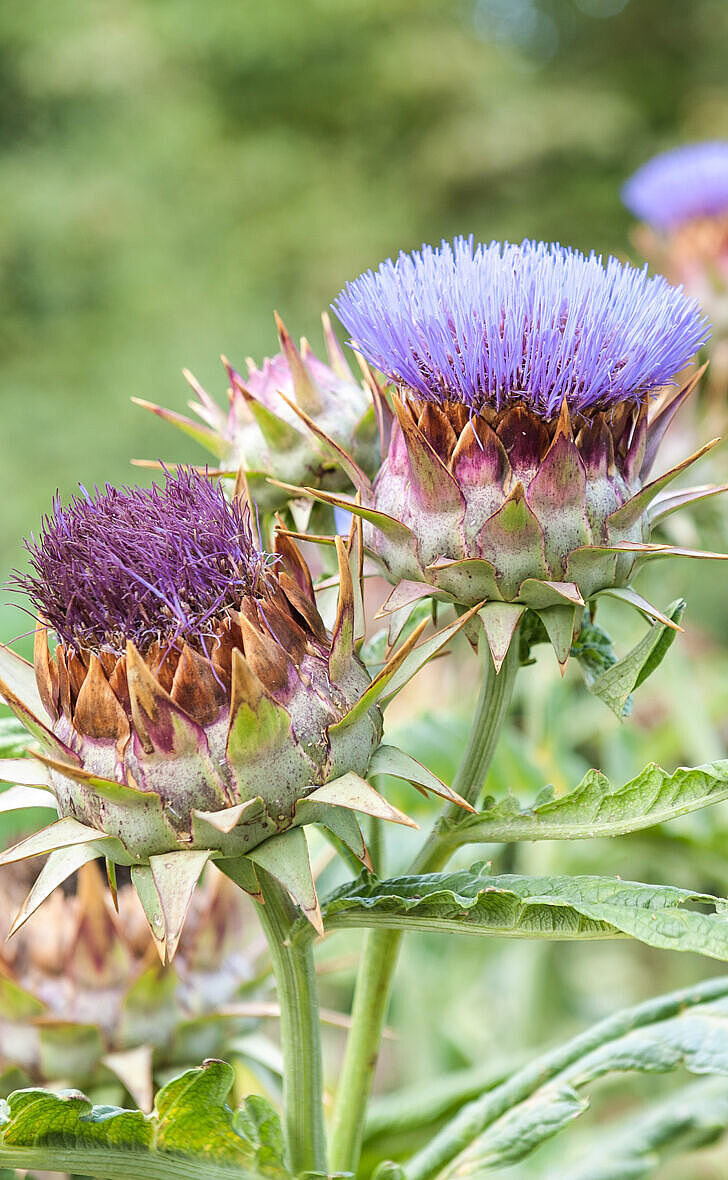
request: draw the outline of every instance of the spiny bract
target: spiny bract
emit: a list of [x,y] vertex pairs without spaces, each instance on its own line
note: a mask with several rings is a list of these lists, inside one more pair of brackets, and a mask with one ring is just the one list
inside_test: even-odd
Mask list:
[[[709,333],[696,303],[646,271],[540,242],[475,244],[471,237],[388,261],[347,286],[334,305],[357,348],[399,387],[392,398],[394,416],[382,436],[387,455],[373,483],[359,472],[359,504],[345,504],[364,519],[364,541],[396,587],[384,609],[395,611],[428,594],[466,606],[484,604],[479,612],[496,666],[500,666],[525,608],[538,611],[563,667],[587,600],[601,592],[625,587],[646,556],[678,551],[647,543],[654,520],[711,489],[666,493],[664,489],[697,455],[648,484],[648,478],[661,437],[692,386],[658,402],[648,423],[650,401],[688,361]],[[628,589],[632,602],[654,618],[662,616]],[[344,506],[344,499],[309,489],[318,499]]]
[[[15,578],[39,613],[33,668],[7,648],[0,648],[0,693],[39,744],[28,758],[0,763],[0,778],[20,785],[0,798],[0,810],[48,802],[47,790],[55,797],[61,820],[0,856],[0,863],[51,853],[14,925],[16,929],[66,876],[99,855],[112,864],[128,865],[164,962],[174,953],[194,886],[211,858],[250,893],[258,893],[256,865],[279,877],[317,928],[322,923],[301,825],[317,821],[332,830],[366,865],[368,856],[354,812],[410,823],[366,782],[366,773],[388,771],[455,799],[451,791],[405,754],[381,745],[381,706],[456,630],[451,627],[413,651],[417,636],[401,648],[373,681],[356,654],[362,610],[350,563],[359,559],[337,539],[341,588],[333,633],[328,633],[318,612],[309,571],[293,542],[280,534],[274,555],[263,555],[251,540],[249,507],[227,502],[219,485],[195,471],[179,471],[160,489],[112,489],[78,496],[67,509],[56,502],[37,539],[28,542],[34,572]],[[53,656],[46,635],[50,626],[59,639]]]

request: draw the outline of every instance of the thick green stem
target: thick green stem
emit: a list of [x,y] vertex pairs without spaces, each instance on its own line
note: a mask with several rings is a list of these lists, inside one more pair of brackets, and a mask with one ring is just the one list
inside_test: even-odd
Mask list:
[[[354,998],[351,1029],[337,1091],[331,1138],[331,1163],[334,1171],[356,1172],[360,1155],[366,1107],[371,1091],[402,935],[400,931],[378,930],[367,932]],[[515,638],[500,672],[496,674],[487,646],[483,641],[483,680],[467,747],[452,787],[469,802],[475,803],[482,788],[510,703],[518,662],[518,642]],[[414,874],[436,872],[444,866],[455,847],[451,834],[459,816],[467,814],[457,805],[449,804],[442,814],[450,833],[438,822],[409,870]]]
[[258,913],[270,947],[280,1009],[280,1031],[284,1065],[284,1101],[287,1144],[291,1168],[295,1175],[308,1171],[327,1173],[325,1132],[323,1117],[323,1077],[318,1000],[311,939],[292,944],[289,931],[299,914],[286,892],[270,874],[258,869],[263,901]]

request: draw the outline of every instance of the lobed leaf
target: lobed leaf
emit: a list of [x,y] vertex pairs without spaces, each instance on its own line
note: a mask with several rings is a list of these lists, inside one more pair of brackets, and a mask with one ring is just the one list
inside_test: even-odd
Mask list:
[[[406,1180],[472,1180],[488,1170],[518,1162],[575,1119],[588,1105],[585,1087],[612,1072],[666,1073],[683,1067],[695,1074],[728,1076],[728,977],[721,977],[618,1013],[536,1060],[466,1106],[405,1165]],[[599,1180],[635,1180],[645,1172],[599,1173]],[[593,1168],[595,1155],[589,1150],[589,1171],[577,1172],[571,1180],[598,1180]],[[639,1140],[631,1131],[634,1150]],[[676,1118],[684,1108],[677,1104]]]
[[[358,926],[523,938],[543,938],[556,940],[631,937],[653,947],[695,952],[728,961],[728,901],[676,887],[646,884],[596,875],[536,877],[513,875],[491,876],[487,865],[477,863],[470,870],[377,880],[367,874],[331,895],[322,909],[327,930]],[[696,902],[713,910],[708,913],[686,907]]]
[[670,774],[652,762],[623,786],[616,786],[600,771],[590,770],[576,787],[566,795],[555,797],[551,787],[541,792],[530,807],[522,808],[513,796],[497,801],[487,798],[482,812],[456,821],[442,821],[443,834],[456,845],[479,842],[506,842],[524,840],[580,839],[622,835],[664,822],[728,798],[728,760],[721,760],[694,768],[679,768]]
[[0,1104],[0,1168],[5,1165],[74,1172],[115,1180],[249,1180],[263,1176],[274,1180],[292,1180],[284,1159],[283,1137],[278,1115],[263,1097],[250,1096],[236,1112],[226,1104],[234,1079],[232,1067],[221,1061],[209,1061],[171,1081],[158,1093],[153,1114],[93,1104],[76,1090],[57,1093],[39,1089],[19,1090]]
[[711,1144],[724,1135],[728,1126],[728,1079],[718,1077],[703,1080],[681,1088],[666,1098],[652,1103],[637,1114],[608,1127],[604,1133],[598,1133],[590,1138],[587,1150],[575,1163],[560,1166],[546,1180],[647,1180],[668,1156]]

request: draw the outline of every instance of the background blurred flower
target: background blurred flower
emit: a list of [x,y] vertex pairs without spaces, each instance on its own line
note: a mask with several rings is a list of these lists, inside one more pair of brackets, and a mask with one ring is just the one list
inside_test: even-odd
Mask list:
[[[683,284],[687,292],[699,299],[712,321],[711,366],[708,376],[709,390],[722,404],[725,400],[728,371],[728,230],[728,139],[685,145],[657,155],[642,166],[624,185],[622,195],[625,204],[640,221],[634,233],[635,242],[644,256],[674,282]],[[722,430],[725,419],[724,409],[718,421],[718,428]]]
[[689,222],[707,218],[724,218],[728,213],[728,141],[711,141],[685,145],[657,155],[637,170],[624,186],[622,192],[624,203],[637,218],[665,233]]
[[[232,1051],[243,1060],[247,1043],[253,1053],[257,1041],[244,1038],[259,1027],[237,1002],[256,977],[266,977],[255,948],[241,936],[249,903],[229,879],[211,867],[202,886],[194,895],[174,966],[163,967],[157,958],[143,910],[133,888],[126,883],[118,889],[118,913],[111,906],[99,868],[91,862],[80,869],[75,890],[54,894],[45,907],[0,952],[0,1080],[4,1093],[21,1085],[74,1086],[116,1102],[128,1093],[143,1110],[151,1110],[154,1081],[164,1080],[168,1071],[196,1065],[200,1059]],[[21,902],[30,883],[27,865],[17,865],[0,875],[0,900],[7,934],[11,915]],[[272,1042],[268,1045],[271,1061],[276,1054]]]

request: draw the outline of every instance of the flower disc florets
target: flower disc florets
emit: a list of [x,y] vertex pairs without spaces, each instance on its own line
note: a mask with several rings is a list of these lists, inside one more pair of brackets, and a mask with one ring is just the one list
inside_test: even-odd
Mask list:
[[199,651],[213,638],[219,618],[229,608],[236,608],[244,596],[253,596],[271,558],[255,550],[248,513],[237,500],[228,505],[219,484],[192,472],[181,471],[162,488],[107,488],[90,494],[84,489],[65,509],[56,495],[50,515],[44,518],[39,537],[26,542],[34,573],[18,579],[18,584],[67,650],[79,653],[85,650],[124,655],[128,640],[144,653],[152,645],[177,647],[188,641]]
[[609,258],[604,266],[602,258],[539,242],[475,244],[471,237],[390,260],[346,286],[334,307],[363,355],[408,392],[436,405],[455,401],[476,413],[522,405],[546,420],[558,414],[565,397],[572,415],[610,409],[629,400],[641,400],[683,368],[707,337],[707,325],[697,306],[663,280]]
[[502,637],[527,606],[541,611],[563,662],[586,598],[627,582],[649,534],[648,504],[676,471],[643,488],[659,441],[681,395],[648,424],[648,400],[686,364],[709,332],[697,304],[662,279],[618,262],[542,243],[476,245],[471,238],[405,255],[350,283],[334,304],[356,347],[399,387],[393,399],[396,418],[386,458],[369,493],[364,488],[365,541],[398,587],[390,599],[392,608],[429,591],[464,604],[487,603],[483,616]]

